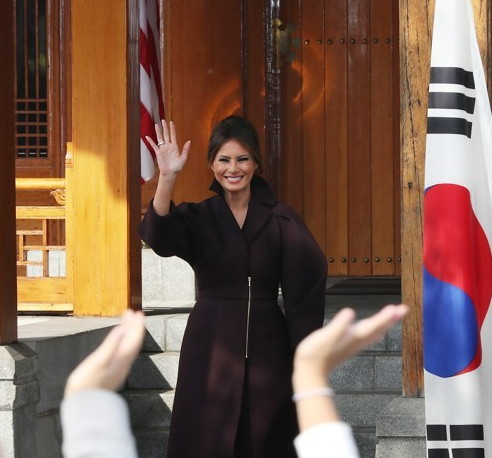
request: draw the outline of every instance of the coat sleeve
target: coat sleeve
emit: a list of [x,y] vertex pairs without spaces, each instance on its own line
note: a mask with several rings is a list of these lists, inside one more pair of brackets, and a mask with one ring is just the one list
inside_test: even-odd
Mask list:
[[197,226],[196,221],[197,208],[195,204],[182,203],[178,207],[171,203],[171,210],[169,214],[165,216],[161,216],[156,213],[154,209],[152,200],[149,205],[146,214],[141,223],[139,229],[139,234],[142,240],[153,249],[156,254],[163,257],[178,256],[192,265],[195,255],[198,234],[195,233],[193,228]]
[[94,389],[76,393],[63,400],[60,409],[60,414],[63,436],[62,452],[64,458],[137,458],[137,451],[136,442],[131,429],[128,408],[123,398],[113,391]]
[[282,261],[281,284],[283,298],[291,345],[294,350],[300,341],[310,333],[323,325],[325,304],[327,265],[325,256],[301,218],[289,206],[282,205],[277,209],[277,213],[282,239]]

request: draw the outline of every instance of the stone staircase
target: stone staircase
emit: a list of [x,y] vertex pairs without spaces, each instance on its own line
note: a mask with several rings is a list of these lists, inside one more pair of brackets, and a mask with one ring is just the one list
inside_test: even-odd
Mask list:
[[[164,458],[165,454],[177,373],[177,368],[182,337],[190,308],[159,307],[154,309],[147,307],[147,327],[148,331],[142,352],[134,365],[123,394],[130,406],[132,426],[136,437],[141,458]],[[331,383],[337,394],[335,399],[342,418],[352,425],[362,458],[374,458],[376,447],[376,415],[394,399],[401,395],[401,327],[396,327],[380,342],[343,364],[332,374]],[[369,315],[386,304],[401,301],[398,291],[382,291],[386,294],[360,294],[352,295],[343,290],[331,294],[328,288],[325,317],[325,323],[342,307],[349,305],[356,309],[360,318]]]

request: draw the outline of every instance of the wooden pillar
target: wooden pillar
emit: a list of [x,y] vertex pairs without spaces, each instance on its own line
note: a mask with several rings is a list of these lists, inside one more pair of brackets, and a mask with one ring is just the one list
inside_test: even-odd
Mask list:
[[72,38],[72,131],[74,182],[73,192],[75,245],[73,254],[74,270],[74,315],[113,316],[121,314],[126,308],[141,308],[141,248],[137,230],[140,219],[140,181],[138,59],[138,0],[71,0]]
[[[424,172],[425,148],[427,124],[428,89],[430,69],[430,59],[435,0],[423,3],[419,0],[400,0],[400,61],[401,123],[400,127],[401,143],[402,215],[402,300],[411,306],[410,314],[403,322],[403,396],[414,397],[422,395],[424,391],[423,376],[422,319],[422,243]],[[489,0],[472,0],[475,16],[477,35],[486,73],[490,83]]]
[[0,126],[0,240],[0,344],[4,345],[17,340],[17,295],[16,278],[15,217],[15,160],[14,153],[15,149],[14,136],[14,58],[13,1],[0,2],[0,53],[3,67],[0,77],[0,106],[2,111]]

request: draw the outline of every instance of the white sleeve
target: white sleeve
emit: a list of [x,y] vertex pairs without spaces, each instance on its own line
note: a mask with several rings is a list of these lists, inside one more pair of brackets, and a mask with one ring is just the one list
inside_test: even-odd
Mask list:
[[337,458],[359,458],[358,451],[349,425],[343,422],[328,422],[319,424],[308,429],[297,436],[294,441],[294,444],[299,458],[326,458],[330,457]]
[[78,392],[63,400],[60,409],[60,414],[63,437],[62,452],[64,458],[138,458],[135,440],[131,430],[128,407],[123,398],[113,391],[98,389]]

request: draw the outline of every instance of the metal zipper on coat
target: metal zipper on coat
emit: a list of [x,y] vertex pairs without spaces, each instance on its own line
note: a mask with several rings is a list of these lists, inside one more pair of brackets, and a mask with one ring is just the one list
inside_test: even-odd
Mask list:
[[248,358],[248,354],[249,336],[250,313],[251,305],[251,277],[248,277],[248,294],[247,313],[246,334],[246,342],[245,355],[246,359]]

